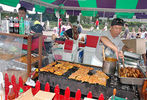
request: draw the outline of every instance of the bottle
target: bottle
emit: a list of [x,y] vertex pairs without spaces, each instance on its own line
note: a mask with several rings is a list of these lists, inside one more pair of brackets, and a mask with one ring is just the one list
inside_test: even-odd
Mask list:
[[30,32],[30,23],[29,19],[28,19],[24,21],[25,27],[25,33],[29,34]]
[[19,96],[23,93],[23,89],[21,87],[19,91]]
[[104,96],[103,93],[101,93],[98,99],[99,100],[104,100]]
[[0,100],[5,100],[5,91],[2,83],[0,83]]
[[142,97],[145,99],[143,100],[147,100],[147,80],[144,80],[144,82],[142,88]]
[[19,34],[25,34],[25,29],[23,17],[21,17],[21,19],[19,23]]
[[11,17],[9,21],[9,31],[10,33],[14,33],[14,24],[13,17]]
[[9,87],[8,100],[12,100],[15,99],[15,94],[13,90],[13,85],[10,85]]
[[14,18],[14,33],[19,34],[19,23],[18,18]]

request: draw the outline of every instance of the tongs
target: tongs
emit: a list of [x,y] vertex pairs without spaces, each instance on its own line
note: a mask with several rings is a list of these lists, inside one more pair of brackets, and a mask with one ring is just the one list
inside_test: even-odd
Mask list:
[[125,67],[124,58],[123,60],[122,58],[122,62],[124,69]]

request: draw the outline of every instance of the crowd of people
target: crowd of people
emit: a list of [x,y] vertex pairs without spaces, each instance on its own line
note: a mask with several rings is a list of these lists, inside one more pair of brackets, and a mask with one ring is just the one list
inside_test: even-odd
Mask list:
[[124,33],[122,37],[125,39],[131,39],[140,38],[147,39],[147,33],[146,28],[142,28],[140,27],[137,29],[135,29],[135,27],[133,27],[131,32],[129,29],[128,24],[125,24],[124,26],[125,28]]
[[83,28],[81,24],[80,25],[79,21],[76,22],[72,24],[69,22],[67,23],[63,22],[61,18],[59,19],[58,28],[57,29],[53,29],[54,31],[54,33],[57,33],[52,35],[60,38],[64,38],[63,37],[67,39],[73,39],[77,40],[79,36],[80,33],[82,32]]

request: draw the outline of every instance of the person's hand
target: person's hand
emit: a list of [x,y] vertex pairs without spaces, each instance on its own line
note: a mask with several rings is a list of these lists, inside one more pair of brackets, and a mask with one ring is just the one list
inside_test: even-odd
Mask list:
[[124,56],[123,51],[118,51],[118,49],[116,49],[115,52],[117,60],[120,58],[123,60],[124,60]]
[[136,51],[132,48],[128,49],[129,52],[134,52]]
[[123,51],[119,51],[118,54],[119,58],[124,59],[124,56]]
[[117,48],[115,51],[114,49],[114,51],[116,55],[117,61],[119,58],[119,53]]

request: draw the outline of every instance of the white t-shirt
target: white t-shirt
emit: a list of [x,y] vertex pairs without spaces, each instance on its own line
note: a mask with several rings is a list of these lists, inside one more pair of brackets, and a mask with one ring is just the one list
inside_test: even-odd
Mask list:
[[[110,31],[109,30],[107,31],[102,32],[100,36],[105,36],[110,39],[110,41],[114,43],[116,47],[117,46],[121,51],[123,46],[124,46],[123,42],[122,42],[120,37],[119,36],[114,38],[112,37]],[[102,56],[102,52],[103,48],[102,50],[103,43],[102,42],[98,42],[97,45],[96,51],[95,54],[96,56],[99,60],[100,61],[102,62],[103,61]],[[113,50],[111,50],[108,46],[107,48],[104,44],[105,49],[104,47],[105,51],[106,58],[107,56],[111,57],[115,57],[116,59],[116,56]]]
[[144,40],[146,33],[147,35],[147,31],[146,31],[142,33],[141,34],[141,38],[143,38]]

